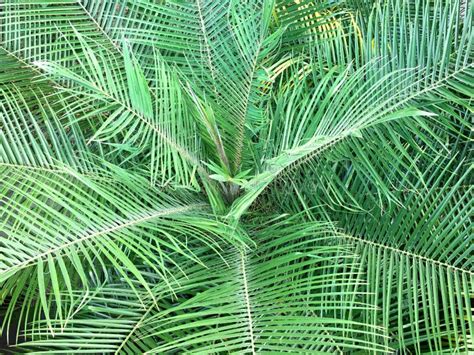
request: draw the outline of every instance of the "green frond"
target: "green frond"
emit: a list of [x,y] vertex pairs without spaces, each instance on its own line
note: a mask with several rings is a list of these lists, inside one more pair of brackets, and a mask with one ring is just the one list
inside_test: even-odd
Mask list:
[[[440,158],[430,161],[425,157],[416,161],[421,172],[420,178],[414,175],[404,177],[413,180],[407,187],[405,181],[392,180],[392,192],[399,203],[385,208],[374,203],[371,194],[366,194],[361,204],[361,209],[354,213],[326,211],[328,218],[335,220],[342,231],[340,237],[344,243],[353,243],[354,252],[361,256],[361,262],[368,277],[369,293],[365,302],[379,306],[382,311],[375,316],[366,317],[368,322],[374,324],[383,324],[387,331],[386,345],[404,351],[422,353],[426,351],[459,353],[472,351],[471,337],[473,324],[471,301],[474,274],[472,254],[474,242],[470,227],[472,204],[472,187],[468,181],[473,168],[463,159],[455,155],[451,158]],[[307,193],[299,187],[300,194]],[[355,184],[348,189],[359,187]],[[362,194],[353,194],[362,198]]]
[[469,354],[474,352],[474,238],[472,232],[472,123],[474,95],[473,34],[474,6],[466,0],[254,0],[0,0],[0,353],[76,354],[226,353]]
[[1,47],[30,64],[35,61],[53,61],[57,64],[75,66],[73,51],[81,49],[81,45],[75,33],[76,29],[84,36],[92,39],[91,43],[103,45],[112,50],[113,44],[104,34],[91,19],[88,13],[78,1],[72,0],[24,0],[7,0],[0,4]]
[[[341,34],[345,36],[350,33],[351,29],[347,24],[351,24],[351,18],[350,14],[345,7],[345,2],[337,0],[324,2],[311,0],[276,0],[276,14],[279,25],[288,27],[284,35],[283,44],[286,50],[291,51],[304,49],[307,46],[314,42],[319,43],[326,42],[331,43],[332,40]],[[341,46],[339,50],[345,50]]]
[[[196,265],[174,291],[176,300],[168,300],[165,294],[158,301],[158,308],[152,305],[146,310],[140,309],[130,290],[113,295],[109,287],[98,290],[97,296],[88,297],[87,306],[82,308],[58,337],[24,343],[22,347],[84,351],[100,348],[116,352],[160,353],[173,351],[188,352],[306,352],[319,353],[348,350],[389,352],[389,348],[379,344],[383,337],[381,328],[376,325],[368,325],[359,321],[359,314],[375,314],[376,309],[358,300],[365,295],[365,283],[359,272],[360,266],[356,255],[346,251],[346,246],[339,244],[326,223],[304,222],[298,218],[284,218],[272,226],[256,226],[252,234],[259,246],[258,252],[228,252],[224,261],[205,257],[205,270]],[[46,323],[42,321],[32,337],[46,335]],[[91,331],[109,323],[108,331],[100,330],[95,334]],[[359,335],[372,338],[367,341],[358,341]],[[121,312],[123,305],[129,305],[127,313]],[[68,341],[68,334],[74,335],[76,340]],[[99,312],[108,316],[99,319]]]
[[[54,80],[66,82],[68,87],[61,89],[69,103],[65,109],[67,113],[73,115],[82,114],[81,120],[97,119],[101,124],[93,136],[88,138],[89,142],[94,141],[114,144],[114,139],[119,138],[119,144],[124,144],[137,151],[133,154],[144,154],[148,157],[149,173],[152,182],[159,180],[164,184],[172,180],[176,183],[184,185],[192,183],[197,170],[204,171],[196,154],[199,150],[199,141],[193,130],[193,125],[189,118],[182,91],[176,77],[166,71],[166,67],[158,62],[154,73],[161,87],[150,88],[140,67],[130,52],[128,45],[124,42],[123,64],[117,64],[117,56],[107,50],[95,51],[89,47],[88,42],[77,32],[78,40],[83,47],[82,58],[76,54],[76,60],[83,69],[84,75],[77,74],[67,68],[52,62],[34,62],[37,66],[48,73]],[[124,67],[124,72],[119,71],[113,72],[108,68]]]
[[[216,119],[234,172],[239,170],[244,148],[244,139],[247,135],[246,126],[250,121],[260,116],[254,91],[257,84],[259,71],[268,52],[278,44],[280,36],[269,36],[269,31],[273,2],[267,0],[245,3],[234,1],[207,1],[198,0],[190,2],[177,2],[153,3],[148,1],[120,2],[110,2],[109,6],[100,6],[92,1],[86,4],[92,14],[98,17],[105,28],[115,37],[124,36],[132,43],[142,61],[153,66],[153,52],[156,48],[166,62],[178,66],[184,77],[192,86],[195,92],[203,99],[211,101],[216,115]],[[142,13],[148,13],[150,17],[144,17]]]
[[[252,353],[273,352],[323,352],[354,349],[385,351],[390,350],[371,341],[359,342],[357,334],[371,334],[375,339],[381,336],[379,326],[368,326],[357,321],[357,314],[363,310],[371,312],[371,307],[356,300],[359,296],[354,290],[355,284],[363,288],[364,281],[358,278],[358,262],[354,255],[347,254],[342,246],[332,244],[326,225],[318,223],[307,223],[290,218],[251,233],[258,245],[258,251],[249,253],[235,253],[231,259],[232,272],[219,263],[210,270],[220,270],[224,272],[214,274],[210,287],[184,302],[157,313],[151,317],[144,328],[162,344],[146,353],[160,353],[175,350],[197,352],[248,352]],[[352,314],[352,318],[344,318],[343,314]]]
[[46,95],[40,88],[24,87],[13,85],[5,85],[4,89],[0,88],[0,125],[3,129],[0,133],[0,166],[22,168],[26,170],[59,172],[64,170],[62,164],[81,170],[83,172],[94,173],[94,167],[89,156],[90,151],[85,145],[85,140],[77,126],[73,125],[66,131],[56,111],[61,108],[56,104],[52,105]]
[[[92,284],[98,284],[108,279],[111,266],[135,291],[138,286],[133,286],[132,279],[136,281],[154,297],[141,271],[135,265],[135,261],[139,260],[165,279],[174,278],[166,265],[174,265],[173,254],[183,255],[199,263],[193,252],[192,245],[202,243],[218,253],[221,247],[217,241],[224,240],[240,246],[243,241],[240,237],[231,235],[229,228],[215,220],[206,216],[206,204],[189,198],[181,199],[171,198],[157,190],[149,189],[144,180],[119,170],[103,171],[104,178],[97,179],[76,173],[71,167],[63,166],[69,174],[31,170],[8,166],[1,166],[2,183],[1,196],[6,202],[0,207],[3,237],[1,243],[0,279],[5,298],[10,292],[25,292],[16,278],[21,277],[27,288],[25,299],[10,302],[8,322],[17,302],[20,302],[27,318],[29,304],[39,293],[42,313],[49,320],[50,302],[56,300],[56,317],[62,318],[59,292],[80,286],[86,289]],[[52,286],[54,293],[47,291]]]
[[[325,75],[314,89],[309,86],[313,83],[304,81],[306,76],[311,76],[315,69],[309,69],[307,74],[300,77],[299,71],[288,87],[283,88],[281,98],[277,99],[276,106],[269,130],[263,136],[262,150],[263,170],[245,185],[246,192],[234,205],[229,217],[239,218],[268,185],[285,170],[305,163],[339,142],[352,137],[363,138],[364,130],[394,121],[421,116],[432,116],[433,114],[412,106],[412,101],[420,94],[413,89],[418,84],[414,79],[416,71],[412,70],[395,71],[384,75],[375,62],[353,72],[348,68],[338,73],[336,67]],[[360,104],[370,100],[370,106]],[[432,86],[425,89],[432,90]],[[307,95],[308,90],[312,95]]]

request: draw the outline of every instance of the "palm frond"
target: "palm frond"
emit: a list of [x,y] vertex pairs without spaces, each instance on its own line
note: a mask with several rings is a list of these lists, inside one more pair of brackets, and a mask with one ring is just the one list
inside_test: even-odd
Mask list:
[[[318,352],[354,349],[385,351],[389,348],[379,347],[374,341],[358,342],[357,333],[371,334],[377,339],[380,329],[376,326],[367,326],[357,320],[357,313],[363,309],[370,312],[370,308],[356,300],[358,296],[353,290],[354,285],[362,286],[364,282],[357,277],[358,263],[354,256],[346,253],[343,247],[329,243],[331,236],[327,231],[327,226],[316,222],[305,223],[292,217],[255,231],[254,238],[259,246],[258,251],[250,253],[236,253],[231,260],[233,271],[230,275],[228,269],[214,276],[210,287],[184,302],[157,313],[151,317],[144,328],[161,344],[146,353],[160,353],[174,350],[207,352],[214,351],[259,353],[264,352]],[[354,314],[352,319],[340,317],[346,312]],[[224,267],[218,263],[212,270],[219,270]]]
[[[0,279],[6,295],[22,288],[16,278],[21,277],[28,290],[22,290],[25,299],[20,301],[26,309],[38,293],[41,297],[42,312],[48,320],[51,299],[56,299],[57,317],[62,318],[59,293],[60,289],[71,290],[72,285],[80,284],[83,289],[107,279],[110,266],[129,284],[133,285],[131,279],[137,279],[146,290],[151,291],[141,272],[136,267],[133,260],[140,260],[164,278],[173,278],[166,265],[173,264],[172,253],[187,256],[196,262],[190,243],[203,243],[217,252],[220,248],[217,241],[225,238],[227,227],[212,219],[207,219],[203,202],[186,203],[189,199],[171,198],[157,190],[148,189],[144,180],[112,167],[112,171],[99,179],[75,173],[72,168],[65,166],[63,170],[68,170],[69,174],[20,169],[9,166],[1,166],[1,175],[3,180],[1,194],[3,202],[1,209],[3,237],[1,243]],[[14,310],[16,302],[10,302],[10,313]],[[55,291],[49,295],[50,286]],[[241,244],[237,236],[236,243]]]
[[75,168],[84,173],[94,173],[94,165],[91,161],[89,149],[85,145],[85,140],[81,133],[75,125],[70,126],[67,132],[57,114],[58,105],[51,106],[47,97],[40,88],[20,87],[13,85],[7,85],[4,90],[0,88],[0,121],[2,129],[0,133],[0,166],[21,168],[28,170],[59,172],[63,170],[63,164]]
[[[61,302],[68,309],[73,309],[66,321],[57,318],[51,320],[49,324],[39,316],[30,328],[17,334],[21,340],[16,348],[26,351],[43,352],[53,352],[100,353],[105,351],[112,353],[143,353],[152,347],[150,341],[142,340],[142,328],[151,316],[157,312],[171,306],[177,301],[179,296],[188,293],[195,293],[209,277],[209,269],[205,266],[178,254],[171,256],[176,263],[168,265],[173,275],[172,279],[164,279],[159,275],[148,271],[148,266],[144,265],[138,266],[152,289],[155,300],[144,290],[138,287],[136,291],[129,285],[123,283],[120,275],[112,274],[107,282],[87,289],[74,289],[70,292],[61,292]],[[212,252],[207,246],[197,245],[192,249],[197,259],[206,260]],[[54,335],[50,332],[52,327]]]
[[81,5],[75,0],[56,1],[52,0],[28,1],[7,0],[0,3],[0,21],[1,35],[0,40],[2,48],[28,63],[44,60],[53,61],[59,64],[75,67],[73,51],[81,49],[81,44],[77,39],[75,31],[80,31],[83,36],[87,36],[93,40],[91,45],[98,43],[110,49],[114,48],[112,42],[99,29]]
[[[263,142],[262,152],[263,170],[244,186],[247,191],[234,205],[229,216],[235,218],[240,216],[271,182],[286,169],[295,167],[308,161],[342,140],[352,137],[363,137],[362,132],[369,128],[409,117],[432,116],[430,112],[424,111],[412,105],[413,99],[422,94],[415,90],[417,83],[414,70],[404,70],[382,75],[380,69],[370,64],[351,73],[349,67],[338,74],[335,68],[325,75],[314,89],[309,89],[309,84],[298,74],[292,83],[298,81],[294,88],[288,88],[290,94],[283,94],[280,101],[276,102],[275,116]],[[302,93],[311,90],[311,96]],[[433,87],[426,87],[426,91],[433,90]],[[299,102],[301,109],[296,108]],[[362,104],[367,100],[370,104]],[[314,73],[310,68],[309,73]]]
[[373,294],[371,304],[378,304],[384,311],[378,317],[387,328],[393,338],[391,346],[401,349],[411,349],[418,354],[424,351],[439,352],[448,350],[453,353],[473,351],[469,336],[474,328],[470,295],[473,291],[474,272],[472,256],[474,241],[469,225],[472,208],[472,190],[468,178],[472,168],[464,172],[461,164],[446,159],[432,162],[424,172],[425,187],[420,183],[412,190],[400,191],[401,207],[394,207],[383,212],[375,210],[368,214],[355,214],[346,220],[340,219],[340,226],[344,225],[345,239],[351,240],[367,266],[370,289]]
[[[275,2],[278,21],[280,25],[287,27],[283,40],[283,45],[286,50],[303,50],[309,45],[315,42],[319,44],[326,42],[331,45],[331,40],[342,34],[346,35],[346,32],[350,32],[353,29],[347,24],[352,24],[350,14],[345,8],[345,1],[333,1],[323,2],[311,0],[279,0]],[[341,52],[349,49],[347,45],[338,48]]]
[[[293,185],[300,199],[294,208],[299,211],[304,200],[304,208],[336,221],[342,233],[339,237],[345,242],[353,243],[355,252],[360,255],[369,284],[366,302],[379,306],[382,311],[373,318],[366,319],[373,324],[383,324],[387,331],[386,345],[404,351],[411,351],[415,353],[432,352],[468,352],[472,350],[471,336],[473,327],[471,300],[473,269],[472,259],[473,243],[469,220],[472,208],[472,186],[468,183],[472,168],[466,160],[456,155],[446,158],[431,158],[426,154],[420,154],[416,161],[422,176],[408,175],[403,178],[383,177],[392,180],[391,192],[399,203],[388,206],[378,206],[373,201],[375,192],[362,194],[359,190],[363,185],[352,178],[342,181],[362,202],[359,210],[349,213],[342,208],[331,210],[318,205],[322,200],[308,195],[311,191],[300,185]],[[282,206],[291,206],[286,199]]]
[[[68,114],[81,114],[81,120],[96,118],[100,121],[100,126],[89,140],[114,144],[113,139],[119,137],[125,147],[117,146],[123,149],[132,149],[136,154],[143,153],[148,157],[151,181],[161,180],[162,184],[172,180],[183,185],[191,183],[197,169],[200,173],[205,172],[194,152],[199,152],[199,140],[193,132],[193,125],[186,111],[185,101],[177,79],[158,63],[155,72],[161,86],[151,89],[148,85],[141,69],[125,44],[124,45],[123,65],[117,63],[117,56],[106,49],[94,52],[80,33],[75,32],[82,47],[82,57],[76,54],[76,60],[83,69],[83,75],[79,75],[71,70],[56,63],[41,61],[34,63],[58,81],[64,81],[69,86],[61,90],[69,103],[65,109]],[[125,67],[125,72],[113,72],[109,68],[121,67]]]
[[260,114],[255,103],[255,88],[260,66],[265,57],[279,42],[279,36],[268,36],[273,2],[264,0],[248,3],[229,1],[220,2],[196,0],[191,2],[182,2],[152,3],[148,1],[120,2],[112,2],[107,6],[98,7],[94,2],[87,2],[87,6],[92,15],[100,19],[103,27],[107,29],[116,37],[125,36],[134,46],[144,62],[153,63],[152,56],[153,48],[158,49],[164,60],[178,66],[195,91],[201,98],[212,102],[217,120],[233,170],[239,170],[244,148],[244,139],[246,135],[246,124]]
[[[371,307],[357,300],[366,293],[362,289],[365,284],[359,271],[360,267],[355,254],[348,253],[343,245],[339,244],[326,224],[315,222],[304,222],[298,217],[282,218],[272,226],[260,226],[253,232],[259,246],[258,252],[233,251],[226,254],[225,261],[213,258],[204,259],[205,269],[196,265],[174,291],[177,299],[160,298],[159,306],[141,310],[130,291],[124,291],[112,296],[110,286],[100,291],[100,296],[92,296],[83,310],[58,337],[24,343],[23,347],[85,351],[104,345],[103,349],[119,352],[161,353],[174,351],[195,352],[295,352],[325,352],[351,350],[388,352],[388,347],[380,345],[382,329],[375,325],[368,325],[359,321],[359,315],[377,311]],[[96,335],[90,330],[101,325],[104,321],[111,324],[108,331],[99,331]],[[44,320],[34,335],[46,335],[47,328]],[[120,313],[123,304],[130,304],[129,313]],[[359,335],[373,338],[368,341],[358,341]],[[100,319],[99,310],[108,315],[105,321]],[[111,336],[101,337],[102,332]],[[130,333],[124,337],[126,328]]]

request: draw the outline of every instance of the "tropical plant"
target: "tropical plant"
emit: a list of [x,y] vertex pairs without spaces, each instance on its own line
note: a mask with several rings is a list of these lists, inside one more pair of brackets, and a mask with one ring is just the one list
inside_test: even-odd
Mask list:
[[470,222],[473,204],[471,140],[474,88],[472,1],[448,0],[2,0],[0,4],[0,316],[3,352],[126,354],[159,353],[407,353],[474,353],[474,238]]

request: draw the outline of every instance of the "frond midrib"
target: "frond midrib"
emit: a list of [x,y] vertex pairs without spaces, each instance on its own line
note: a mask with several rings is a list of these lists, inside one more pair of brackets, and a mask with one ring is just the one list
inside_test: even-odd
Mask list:
[[251,354],[256,355],[255,346],[255,338],[253,330],[253,325],[252,308],[250,299],[248,281],[247,274],[248,272],[246,266],[246,261],[247,257],[244,251],[240,254],[240,267],[242,275],[242,279],[243,297],[245,305],[246,311],[247,329],[248,327],[250,342],[250,348]]
[[12,266],[2,271],[5,274],[25,268],[33,264],[40,259],[42,259],[50,255],[56,254],[74,245],[82,243],[85,241],[101,237],[118,230],[125,229],[154,219],[159,217],[166,216],[189,211],[204,206],[204,204],[192,204],[190,205],[177,207],[161,210],[143,217],[135,219],[130,219],[117,225],[105,228],[90,234],[85,234],[79,238],[72,240],[67,243],[48,250]]
[[388,250],[393,253],[400,254],[407,256],[411,258],[421,260],[428,263],[444,267],[444,268],[449,269],[463,273],[474,277],[474,270],[470,270],[455,266],[448,263],[444,262],[434,259],[418,254],[380,243],[375,242],[361,237],[351,235],[344,233],[337,233],[336,237],[347,239],[367,245],[382,249]]

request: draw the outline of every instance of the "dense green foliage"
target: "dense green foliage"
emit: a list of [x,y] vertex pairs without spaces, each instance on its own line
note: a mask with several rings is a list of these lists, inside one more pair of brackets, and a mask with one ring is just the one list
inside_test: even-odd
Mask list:
[[350,353],[449,354],[474,352],[474,239],[471,222],[473,202],[471,146],[474,87],[472,1],[439,0],[0,0],[0,325],[4,340],[0,352],[152,354],[199,353]]

